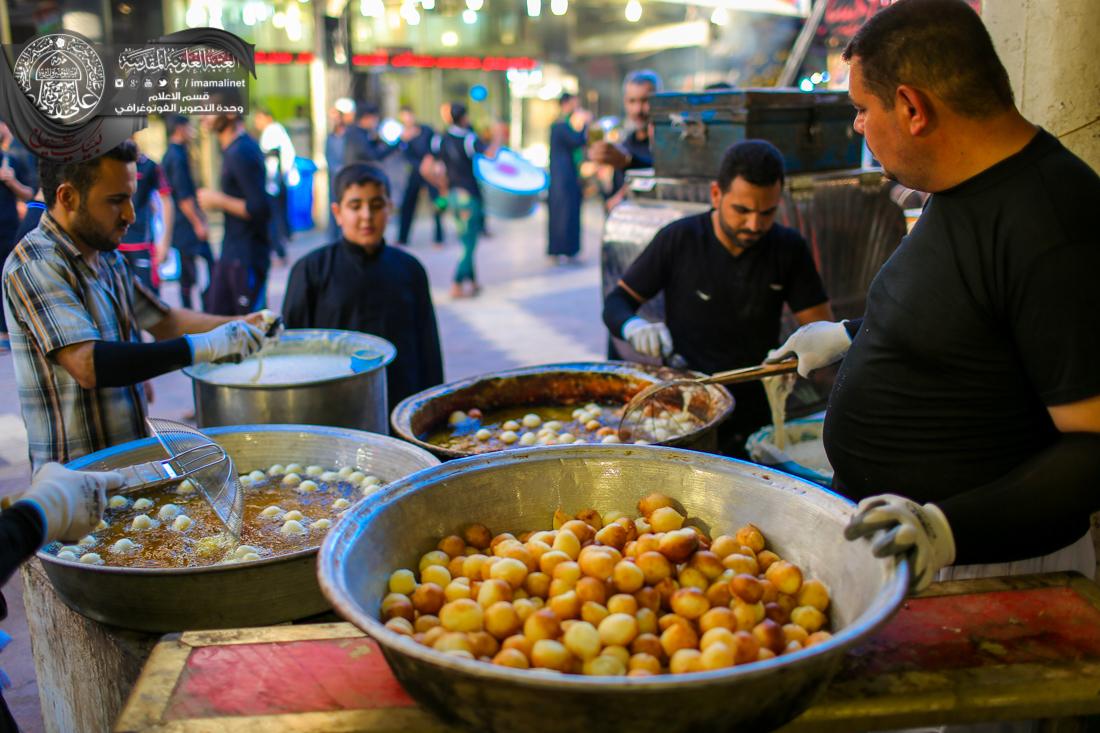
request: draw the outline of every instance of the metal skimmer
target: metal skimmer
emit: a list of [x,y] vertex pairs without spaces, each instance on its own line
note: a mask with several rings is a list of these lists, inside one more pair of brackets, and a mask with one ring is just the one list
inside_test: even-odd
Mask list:
[[149,417],[146,421],[152,432],[169,456],[168,460],[147,462],[118,469],[124,476],[124,487],[117,493],[132,493],[179,482],[185,479],[190,480],[235,538],[239,538],[243,512],[243,494],[231,459],[222,447],[194,428],[171,420]]

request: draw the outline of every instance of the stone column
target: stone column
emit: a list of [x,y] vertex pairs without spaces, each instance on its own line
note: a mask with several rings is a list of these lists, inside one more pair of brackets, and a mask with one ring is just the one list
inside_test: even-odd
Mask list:
[[1100,28],[1100,3],[1095,0],[984,0],[981,15],[990,32],[997,51],[1009,74],[1018,107],[1029,120],[1044,127],[1096,170],[1100,172],[1100,42],[1096,31]]

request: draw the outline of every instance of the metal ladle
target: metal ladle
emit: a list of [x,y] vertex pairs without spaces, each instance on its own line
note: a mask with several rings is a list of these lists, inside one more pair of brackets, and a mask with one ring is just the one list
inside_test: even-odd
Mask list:
[[623,442],[660,442],[676,436],[672,433],[662,434],[657,431],[663,430],[657,423],[662,411],[667,411],[673,420],[675,413],[687,413],[695,420],[705,421],[712,399],[708,385],[719,384],[727,385],[753,381],[791,373],[797,370],[798,359],[789,359],[783,361],[725,371],[693,379],[678,379],[658,382],[647,387],[634,395],[624,407],[616,435]]

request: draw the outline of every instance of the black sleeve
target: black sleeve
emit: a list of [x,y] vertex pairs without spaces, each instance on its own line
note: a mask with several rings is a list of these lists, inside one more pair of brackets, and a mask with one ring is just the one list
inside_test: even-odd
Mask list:
[[[16,503],[0,514],[0,587],[6,583],[19,565],[31,557],[41,544],[45,529],[42,517],[37,509],[27,503]],[[0,620],[6,616],[6,609],[0,608]]]
[[646,300],[652,298],[662,291],[667,281],[670,263],[667,253],[674,249],[677,236],[675,227],[682,226],[679,222],[674,222],[658,232],[650,243],[627,269],[620,279],[632,291]]
[[784,297],[792,312],[796,313],[803,310],[820,305],[829,301],[808,245],[802,237],[795,232],[791,232],[791,239],[789,243],[790,255],[784,275]]
[[192,364],[192,355],[190,345],[184,337],[153,342],[119,342],[95,341],[93,347],[93,363],[97,387],[121,387],[133,385]]
[[621,338],[623,325],[631,318],[635,316],[640,304],[624,289],[620,286],[616,286],[604,299],[603,320],[611,335],[617,338]]
[[857,319],[849,319],[843,324],[848,334],[850,339],[854,340],[862,327],[863,319],[862,317]]
[[443,366],[437,322],[431,298],[428,277],[423,267],[417,264],[416,280],[418,293],[418,306],[417,322],[421,344],[420,353],[424,355],[424,361],[420,370],[422,384],[415,387],[418,391],[441,384],[443,380]]
[[1100,248],[1094,240],[1080,245],[1065,245],[1047,251],[1021,268],[1023,275],[1009,293],[1007,320],[1026,372],[1045,405],[1063,405],[1100,395],[1100,334],[1096,321],[1097,308],[1095,280],[1100,268]]
[[956,544],[956,564],[1003,562],[1038,557],[1059,550],[1083,536],[1090,526],[1090,515],[1100,509],[1100,437],[1096,434],[1075,433],[1062,435],[1057,442],[1000,479],[937,503],[950,523]]
[[287,328],[308,328],[313,327],[312,310],[313,298],[311,291],[310,278],[307,270],[309,259],[302,259],[294,265],[288,280],[282,308],[282,314],[284,322]]
[[235,166],[231,167],[243,192],[247,211],[252,222],[257,223],[266,222],[270,217],[270,212],[266,187],[266,168],[262,154],[238,155]]

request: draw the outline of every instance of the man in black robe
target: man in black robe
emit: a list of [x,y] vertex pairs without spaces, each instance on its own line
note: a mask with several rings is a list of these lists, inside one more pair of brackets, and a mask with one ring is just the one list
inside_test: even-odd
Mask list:
[[443,382],[442,358],[435,315],[426,271],[413,255],[385,244],[384,234],[391,208],[389,180],[377,165],[361,163],[346,166],[337,174],[332,211],[342,231],[341,240],[313,251],[297,262],[290,275],[283,307],[284,321],[289,328],[329,328],[361,331],[385,338],[397,347],[397,356],[387,369],[389,410],[407,396]]

